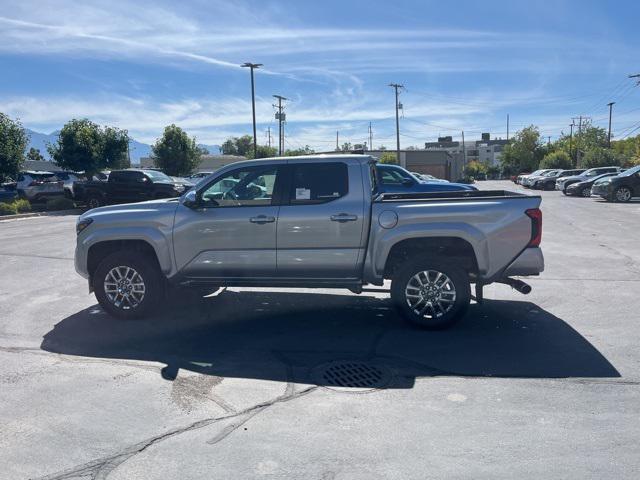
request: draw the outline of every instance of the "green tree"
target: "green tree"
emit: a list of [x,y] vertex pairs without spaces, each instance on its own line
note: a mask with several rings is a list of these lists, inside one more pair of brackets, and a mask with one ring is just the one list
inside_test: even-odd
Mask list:
[[111,127],[102,127],[87,119],[73,119],[64,125],[58,136],[57,141],[47,147],[49,153],[55,164],[64,169],[75,171],[84,171],[90,175],[103,169],[116,169],[128,166],[128,147],[129,139],[127,131]]
[[589,150],[586,153],[581,159],[579,166],[583,168],[590,168],[617,165],[621,165],[620,159],[616,156],[615,152],[610,149],[602,147],[594,147]]
[[[278,152],[276,148],[263,145],[257,145],[257,155],[255,158],[265,158],[276,157]],[[247,158],[254,158],[253,152],[253,147],[247,155]]]
[[397,164],[396,152],[383,152],[379,159],[379,162],[385,164]]
[[349,142],[344,142],[340,148],[340,151],[344,152],[348,152],[352,150],[352,144]]
[[32,161],[45,161],[45,157],[41,154],[40,150],[33,147],[31,147],[28,152],[26,156],[27,160]]
[[511,174],[526,171],[532,171],[537,169],[538,165],[544,154],[544,150],[540,142],[540,134],[538,129],[535,125],[530,125],[516,133],[511,143],[506,145],[500,158],[501,163],[505,174]]
[[314,153],[316,152],[307,145],[304,146],[306,147],[295,149],[287,150],[285,153],[286,156],[296,156],[309,155]]
[[15,178],[17,174],[20,170],[25,158],[24,152],[28,143],[28,136],[19,121],[12,120],[6,115],[0,112],[0,180],[4,180],[10,178]]
[[158,139],[152,147],[153,156],[156,164],[165,174],[172,176],[183,176],[192,173],[200,163],[203,152],[197,145],[195,137],[189,137],[187,133],[179,127],[173,124],[165,128],[162,137]]
[[472,177],[478,179],[486,177],[487,172],[488,168],[486,164],[475,160],[472,160],[465,166],[464,171],[464,175],[468,177]]
[[106,169],[111,169],[130,168],[129,149],[129,139],[127,131],[108,126],[101,129],[102,143],[102,160]]
[[570,169],[572,166],[572,161],[569,155],[566,151],[562,150],[557,150],[552,152],[545,155],[543,159],[540,163],[540,168],[551,169],[551,168],[564,169]]
[[238,155],[237,147],[234,138],[228,138],[221,146],[221,150],[223,154],[228,155]]
[[245,135],[240,137],[232,137],[228,139],[222,144],[221,148],[223,154],[244,156],[248,158],[253,155],[253,137],[249,135]]
[[628,167],[635,165],[640,164],[640,135],[634,137],[613,141],[611,147],[624,166]]

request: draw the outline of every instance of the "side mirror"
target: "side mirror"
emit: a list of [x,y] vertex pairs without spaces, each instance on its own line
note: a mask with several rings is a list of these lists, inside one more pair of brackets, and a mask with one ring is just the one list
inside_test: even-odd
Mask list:
[[197,192],[194,190],[189,190],[182,198],[182,204],[187,207],[193,209],[198,207],[199,203],[197,195]]

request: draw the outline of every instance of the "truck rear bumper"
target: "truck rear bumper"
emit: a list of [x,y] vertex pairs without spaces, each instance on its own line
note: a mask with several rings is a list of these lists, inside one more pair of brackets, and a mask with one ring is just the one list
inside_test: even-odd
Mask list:
[[503,272],[503,277],[536,275],[544,271],[544,258],[541,249],[537,247],[531,247],[525,249]]

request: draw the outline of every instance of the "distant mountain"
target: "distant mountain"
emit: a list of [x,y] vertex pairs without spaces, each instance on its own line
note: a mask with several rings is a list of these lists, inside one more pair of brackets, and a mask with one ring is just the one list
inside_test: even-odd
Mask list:
[[221,149],[220,145],[214,145],[198,144],[198,146],[204,148],[212,155],[216,155],[221,154]]
[[[40,133],[29,129],[25,129],[30,137],[30,140],[26,149],[26,153],[32,147],[39,150],[46,160],[51,160],[47,150],[47,144],[56,142],[58,137],[59,131],[55,131],[49,134]],[[140,164],[140,157],[147,157],[151,155],[151,146],[147,144],[139,142],[131,138],[129,143],[131,164]],[[220,154],[220,145],[215,145],[198,144],[202,147],[208,150],[210,154]]]
[[38,132],[33,131],[29,129],[25,129],[30,138],[29,144],[27,145],[26,152],[28,152],[31,147],[38,149],[45,159],[50,160],[50,157],[47,151],[47,144],[54,142],[57,137],[58,132],[53,132],[50,134],[46,134]]

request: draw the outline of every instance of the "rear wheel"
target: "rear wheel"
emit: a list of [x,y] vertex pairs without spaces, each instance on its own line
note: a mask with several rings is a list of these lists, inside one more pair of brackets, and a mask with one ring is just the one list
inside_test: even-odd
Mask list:
[[97,195],[92,195],[88,197],[86,202],[89,209],[99,208],[100,207],[105,205],[105,203],[102,197]]
[[417,259],[407,261],[396,273],[392,279],[391,296],[396,307],[407,320],[421,327],[429,329],[443,329],[451,326],[463,317],[470,303],[470,284],[467,272],[459,266],[434,258],[422,257]]
[[590,197],[591,195],[591,189],[590,187],[586,187],[581,190],[581,196],[584,197]]
[[614,197],[617,202],[628,202],[631,200],[632,196],[632,192],[630,188],[626,187],[623,186],[616,189],[614,193]]
[[110,254],[101,261],[92,277],[94,291],[97,299],[102,308],[112,316],[125,319],[142,317],[151,313],[163,297],[163,285],[161,273],[154,258],[147,255],[135,254],[128,252],[121,251]]

